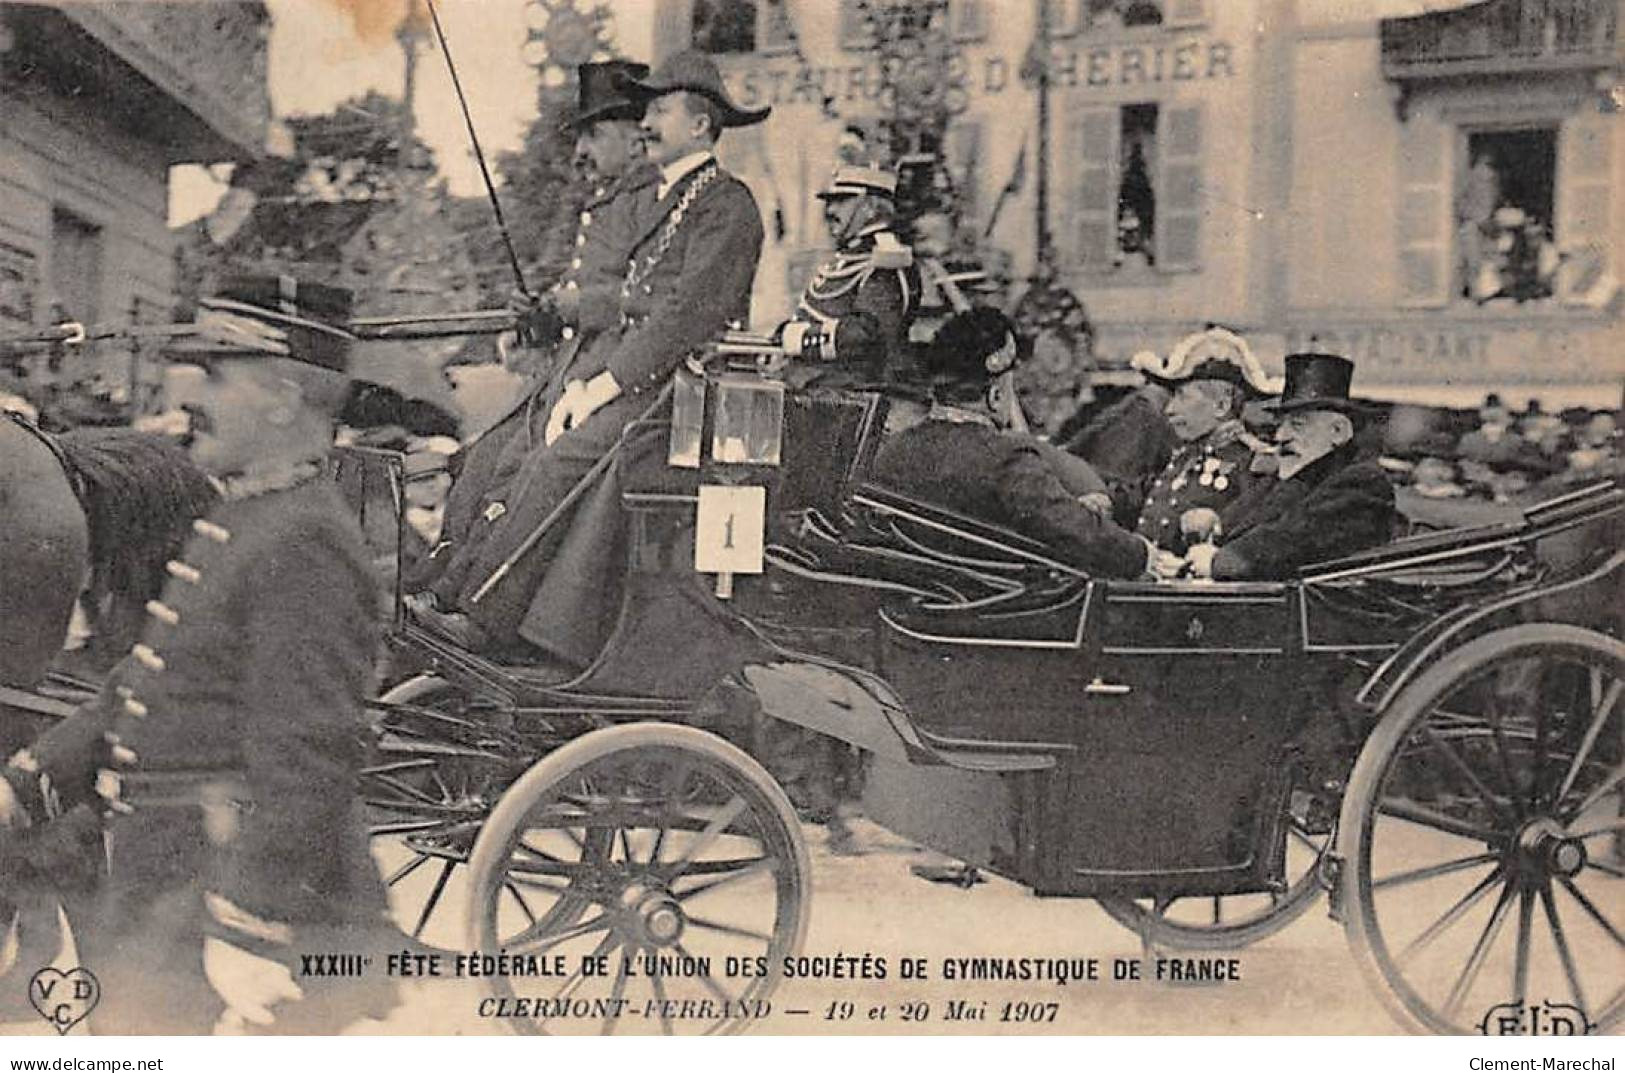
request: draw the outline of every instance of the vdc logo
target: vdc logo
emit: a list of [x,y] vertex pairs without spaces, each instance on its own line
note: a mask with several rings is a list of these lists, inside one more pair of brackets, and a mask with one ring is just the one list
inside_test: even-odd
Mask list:
[[1481,1034],[1492,1036],[1573,1036],[1589,1034],[1594,1030],[1584,1011],[1575,1005],[1543,1001],[1539,1004],[1527,1004],[1521,1001],[1502,1004],[1492,1007],[1477,1026]]

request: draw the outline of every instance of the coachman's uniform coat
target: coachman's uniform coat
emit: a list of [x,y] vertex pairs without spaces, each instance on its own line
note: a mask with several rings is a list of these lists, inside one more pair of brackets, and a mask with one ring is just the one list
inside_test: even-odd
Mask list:
[[1345,444],[1286,480],[1263,478],[1221,514],[1223,537],[1211,568],[1214,579],[1288,579],[1302,566],[1341,557],[1391,541],[1396,519],[1392,486],[1376,462],[1354,462],[1355,445]]
[[882,446],[873,468],[876,482],[928,503],[1009,528],[1042,541],[1061,558],[1099,577],[1132,578],[1144,573],[1148,554],[1143,540],[1086,510],[1043,458],[1036,441],[976,422],[933,418],[899,434]]
[[679,179],[641,223],[620,293],[618,325],[584,344],[563,367],[536,412],[543,423],[567,381],[588,381],[605,370],[612,373],[622,393],[548,447],[539,435],[514,480],[492,488],[469,536],[433,587],[442,605],[458,607],[498,643],[520,635],[547,648],[533,635],[569,618],[561,609],[537,606],[532,614],[532,599],[566,528],[561,524],[516,563],[504,579],[476,603],[472,595],[528,538],[599,459],[612,448],[627,425],[649,409],[682,360],[734,323],[748,320],[750,294],[764,236],[759,210],[747,187],[710,161]]
[[381,975],[335,980],[299,976],[299,953],[377,952],[403,940],[388,920],[386,894],[370,852],[358,783],[365,753],[364,703],[372,689],[378,603],[356,525],[326,481],[318,481],[223,504],[196,528],[180,559],[168,563],[169,578],[141,642],[113,672],[101,697],[12,759],[4,777],[60,817],[31,829],[36,867],[51,871],[47,856],[95,825],[98,810],[116,809],[107,831],[107,875],[89,883],[80,860],[79,890],[67,892],[81,960],[99,979],[103,993],[92,1022],[100,1033],[208,1034],[225,1009],[203,972],[203,942],[209,934],[289,966],[306,999],[277,1009],[276,1032],[332,1033],[361,1017],[383,1015],[394,1003],[394,986]]
[[491,501],[491,492],[512,482],[529,453],[541,443],[543,429],[559,373],[570,365],[578,350],[604,332],[619,327],[620,295],[629,253],[639,237],[639,227],[653,207],[659,172],[651,163],[635,167],[612,182],[593,187],[582,206],[568,253],[558,259],[568,261],[559,285],[576,294],[576,324],[566,325],[553,355],[552,374],[541,377],[503,417],[462,452],[456,481],[448,496],[437,559],[449,559]]

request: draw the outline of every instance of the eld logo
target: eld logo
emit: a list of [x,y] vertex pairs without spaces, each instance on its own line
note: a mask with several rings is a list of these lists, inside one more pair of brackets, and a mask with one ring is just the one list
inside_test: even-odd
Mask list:
[[65,972],[49,967],[35,973],[29,982],[29,999],[36,1011],[61,1034],[65,1034],[94,1009],[100,999],[100,986],[95,976],[84,968],[75,968]]
[[1501,1004],[1491,1008],[1477,1026],[1481,1034],[1493,1036],[1570,1036],[1591,1034],[1593,1028],[1584,1011],[1573,1005],[1544,1001],[1538,1005],[1516,1002]]

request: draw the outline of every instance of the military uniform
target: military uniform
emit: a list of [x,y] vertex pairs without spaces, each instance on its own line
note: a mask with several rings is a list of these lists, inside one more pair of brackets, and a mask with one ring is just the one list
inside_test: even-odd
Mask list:
[[1219,513],[1246,490],[1255,479],[1250,470],[1254,455],[1253,447],[1240,437],[1238,428],[1227,433],[1222,427],[1197,442],[1181,445],[1164,469],[1149,483],[1135,523],[1135,531],[1167,551],[1183,555],[1192,541],[1181,525],[1181,517],[1189,510],[1207,508]]
[[824,338],[834,339],[840,322],[861,313],[872,320],[860,332],[864,352],[857,360],[845,360],[837,353],[834,367],[820,372],[812,382],[827,386],[871,387],[887,385],[909,366],[908,329],[918,309],[921,290],[920,276],[909,247],[901,243],[887,224],[878,223],[864,229],[818,269],[802,293],[797,308],[797,319],[819,327]]
[[204,942],[209,935],[289,967],[306,998],[277,1008],[276,1032],[331,1033],[360,1017],[381,1015],[394,1003],[394,985],[380,973],[340,980],[298,977],[300,953],[380,952],[401,938],[388,922],[386,894],[369,850],[367,825],[356,789],[365,751],[364,702],[371,692],[378,602],[358,530],[336,494],[317,471],[299,485],[227,500],[196,528],[180,559],[170,561],[163,598],[148,605],[152,621],[130,656],[113,672],[100,698],[13,758],[5,778],[60,818],[35,830],[84,830],[87,815],[110,808],[106,878],[69,902],[81,959],[102,984],[93,1024],[102,1033],[209,1033],[226,1008],[203,973]]

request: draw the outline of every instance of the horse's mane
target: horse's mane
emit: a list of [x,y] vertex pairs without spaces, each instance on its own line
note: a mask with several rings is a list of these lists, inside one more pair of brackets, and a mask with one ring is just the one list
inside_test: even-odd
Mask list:
[[120,428],[85,428],[64,433],[55,438],[83,492],[83,504],[89,531],[92,574],[87,602],[99,639],[121,646],[140,631],[143,605],[162,590],[165,561],[177,554],[188,533],[191,522],[207,512],[219,498],[215,488],[183,448],[162,437]]

